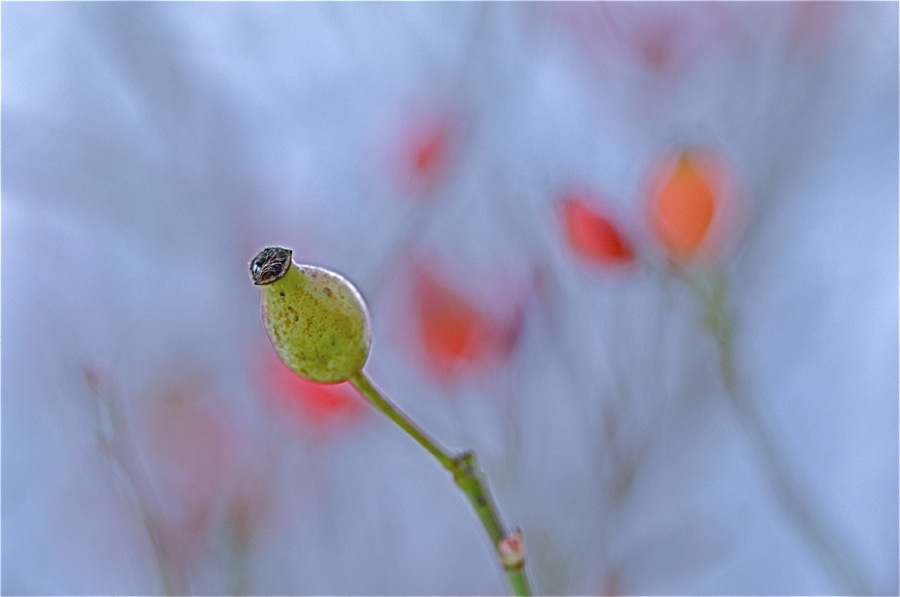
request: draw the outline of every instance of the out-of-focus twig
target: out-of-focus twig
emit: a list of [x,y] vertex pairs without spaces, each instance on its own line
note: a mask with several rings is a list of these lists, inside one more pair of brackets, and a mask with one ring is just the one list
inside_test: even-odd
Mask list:
[[102,452],[109,460],[129,500],[137,511],[143,527],[151,544],[163,594],[168,595],[178,595],[185,594],[184,583],[178,579],[170,567],[166,552],[163,530],[158,508],[154,502],[153,496],[141,466],[132,452],[132,444],[130,432],[116,399],[100,383],[95,372],[91,369],[85,369],[85,377],[91,393],[92,403],[95,410],[97,440]]
[[768,481],[779,503],[798,532],[819,561],[823,569],[846,594],[860,595],[871,593],[856,554],[852,552],[846,538],[840,537],[836,526],[822,514],[797,480],[796,470],[789,462],[788,456],[778,439],[778,435],[762,404],[748,395],[740,384],[733,349],[733,320],[727,305],[727,281],[720,267],[707,276],[691,276],[685,277],[702,308],[704,325],[716,343],[720,361],[720,369],[726,392],[743,428],[752,442],[764,469]]

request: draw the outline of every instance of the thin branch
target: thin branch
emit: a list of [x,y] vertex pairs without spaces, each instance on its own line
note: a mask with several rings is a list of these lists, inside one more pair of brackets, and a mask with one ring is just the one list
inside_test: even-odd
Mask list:
[[704,286],[702,280],[695,278],[687,279],[702,306],[705,327],[716,342],[720,360],[720,369],[725,388],[742,426],[752,442],[765,471],[769,483],[779,503],[798,532],[837,586],[848,594],[858,595],[871,593],[856,555],[852,551],[846,539],[840,537],[837,528],[818,510],[797,480],[795,471],[778,439],[778,435],[759,402],[749,397],[740,386],[733,350],[733,322],[727,306],[727,284],[723,271],[716,270]]
[[502,549],[502,544],[515,534],[505,530],[482,474],[477,467],[474,453],[468,450],[457,456],[453,456],[440,446],[413,422],[408,416],[376,389],[364,373],[360,371],[355,374],[349,380],[361,394],[438,460],[443,467],[452,473],[454,481],[467,497],[491,540],[500,563],[507,575],[508,580],[515,595],[524,597],[532,595],[531,590],[524,568],[524,556],[520,559],[512,561],[508,560]]

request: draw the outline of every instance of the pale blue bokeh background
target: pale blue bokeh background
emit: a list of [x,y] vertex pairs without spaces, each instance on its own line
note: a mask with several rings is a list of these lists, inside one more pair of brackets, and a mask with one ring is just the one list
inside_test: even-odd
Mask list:
[[[288,423],[269,403],[259,363],[269,354],[245,264],[265,244],[291,245],[298,260],[330,266],[356,281],[372,307],[375,338],[369,370],[384,388],[449,447],[477,449],[507,522],[524,529],[535,588],[549,594],[829,594],[841,592],[781,510],[718,381],[714,352],[685,286],[665,275],[641,216],[648,171],[659,157],[684,142],[714,147],[731,166],[741,191],[741,232],[724,256],[735,320],[737,360],[747,391],[771,413],[799,484],[859,559],[867,587],[874,593],[897,594],[898,578],[898,8],[896,3],[549,4],[545,3],[5,3],[2,7],[2,591],[6,594],[157,594],[162,588],[153,550],[128,486],[100,448],[89,370],[101,376],[102,394],[121,406],[149,503],[165,528],[182,591],[209,594],[498,594],[506,590],[480,528],[445,474],[389,424],[369,415],[323,440]],[[416,255],[437,255],[472,296],[505,305],[539,273],[543,290],[526,302],[521,337],[507,361],[487,374],[439,384],[411,352],[404,268]],[[557,219],[558,190],[576,182],[605,193],[651,265],[625,277],[583,267],[565,246]],[[395,160],[410,121],[433,114],[452,114],[455,148],[433,196],[422,198],[396,179]]]

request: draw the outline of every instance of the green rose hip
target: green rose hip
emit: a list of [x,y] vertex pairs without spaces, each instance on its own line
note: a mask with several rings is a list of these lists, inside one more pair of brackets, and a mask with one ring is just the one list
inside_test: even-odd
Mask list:
[[524,569],[525,551],[520,531],[508,532],[504,529],[471,450],[454,456],[439,445],[375,387],[362,370],[368,356],[371,340],[368,313],[363,299],[354,286],[340,275],[321,268],[293,263],[291,250],[279,247],[266,247],[250,263],[251,277],[262,293],[262,319],[271,342],[282,361],[296,373],[314,382],[333,383],[348,381],[375,407],[418,443],[452,474],[454,481],[470,501],[490,538],[515,594],[530,597],[531,589]]
[[250,262],[250,272],[254,283],[260,287],[262,319],[269,338],[278,355],[289,368],[308,380],[321,383],[337,383],[345,381],[362,369],[368,357],[371,341],[368,313],[363,299],[355,287],[341,275],[322,268],[293,263],[291,250],[279,247],[266,247]]

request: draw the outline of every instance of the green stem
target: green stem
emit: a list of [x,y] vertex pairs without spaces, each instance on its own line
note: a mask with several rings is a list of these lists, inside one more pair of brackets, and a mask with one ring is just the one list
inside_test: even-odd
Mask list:
[[441,447],[411,420],[405,413],[378,391],[363,372],[359,371],[349,379],[350,383],[379,410],[395,423],[438,460],[443,467],[452,473],[454,481],[467,497],[491,540],[498,559],[505,571],[514,595],[525,597],[532,595],[523,564],[509,567],[504,565],[500,557],[499,544],[509,534],[504,528],[490,494],[486,483],[477,467],[474,452],[468,451],[454,457]]
[[351,384],[381,412],[388,417],[437,459],[443,467],[453,472],[456,466],[453,458],[422,430],[401,410],[378,391],[363,372],[359,371],[350,378]]
[[738,383],[732,345],[733,327],[726,300],[726,282],[722,271],[716,271],[706,288],[695,280],[690,285],[703,306],[705,325],[717,344],[723,381],[727,392],[743,426],[764,465],[768,480],[780,504],[797,530],[834,582],[849,594],[860,595],[870,592],[856,557],[850,553],[846,542],[838,538],[836,530],[814,506],[811,499],[803,493],[786,455],[778,440],[778,435],[758,404],[743,393]]

